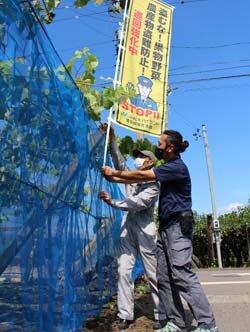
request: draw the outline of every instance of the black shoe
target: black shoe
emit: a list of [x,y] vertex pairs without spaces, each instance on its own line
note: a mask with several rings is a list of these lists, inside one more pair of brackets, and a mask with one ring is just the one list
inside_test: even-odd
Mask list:
[[155,321],[153,325],[153,329],[155,330],[159,330],[163,328],[167,324],[167,320],[165,319],[163,320],[155,320]]
[[120,330],[124,330],[128,328],[130,324],[134,323],[133,322],[132,320],[120,319],[120,321],[118,327]]

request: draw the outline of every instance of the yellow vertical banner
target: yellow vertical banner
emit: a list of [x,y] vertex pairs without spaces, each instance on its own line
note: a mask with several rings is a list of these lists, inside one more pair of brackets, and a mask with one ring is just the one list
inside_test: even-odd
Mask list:
[[168,69],[170,48],[173,7],[157,0],[130,0],[129,16],[123,45],[124,47],[120,70],[120,81],[122,86],[127,89],[134,90],[134,96],[119,105],[115,113],[115,121],[119,124],[134,131],[154,136],[160,135],[165,127],[167,107]]

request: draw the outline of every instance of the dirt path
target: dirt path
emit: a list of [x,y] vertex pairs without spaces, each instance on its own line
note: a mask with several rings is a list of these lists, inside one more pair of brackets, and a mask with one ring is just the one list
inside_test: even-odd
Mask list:
[[[125,331],[132,332],[152,332],[153,320],[153,309],[151,297],[149,293],[145,294],[140,294],[136,293],[135,298],[135,322]],[[83,332],[115,332],[120,331],[118,328],[116,300],[115,296],[112,301],[104,307],[103,311],[98,319],[89,319],[85,328]]]
[[[135,321],[125,332],[153,332],[153,305],[151,296],[149,290],[148,286],[145,284],[145,280],[142,279],[137,282],[135,294]],[[120,331],[118,328],[116,297],[114,297],[108,304],[104,306],[103,310],[99,318],[89,319],[83,332],[116,332]],[[186,321],[186,325],[189,327],[190,331],[194,330],[196,326],[192,326],[192,321],[193,319],[191,314],[185,305]]]

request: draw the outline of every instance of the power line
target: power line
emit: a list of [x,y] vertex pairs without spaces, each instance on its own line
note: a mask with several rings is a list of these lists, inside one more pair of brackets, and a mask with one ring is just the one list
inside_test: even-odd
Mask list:
[[[235,66],[219,68],[207,70],[199,71],[196,72],[182,73],[175,74],[169,73],[168,77],[179,76],[184,75],[201,74],[211,72],[228,70],[235,69],[246,68],[250,67],[250,65],[243,65],[241,66]],[[203,78],[194,80],[175,82],[170,83],[170,85],[173,84],[187,83],[204,81],[208,80],[212,80],[228,78],[233,78],[242,77],[250,75],[250,74],[241,74],[236,75],[226,76],[216,77],[212,78],[208,77]],[[130,67],[124,66],[124,69],[126,69],[126,71],[132,73],[133,71]],[[158,82],[164,83],[167,80],[158,80]],[[163,69],[165,69],[167,65],[166,63],[163,67]]]
[[226,76],[212,77],[208,78],[204,78],[191,80],[181,81],[171,82],[170,85],[173,84],[182,84],[195,83],[204,81],[219,80],[228,79],[239,78],[250,77],[250,73],[248,73],[246,74],[236,75]]
[[184,93],[201,92],[211,90],[216,90],[233,89],[245,87],[250,87],[250,84],[244,83],[246,84],[237,84],[222,86],[213,86],[207,87],[193,88],[189,89],[181,90],[183,88],[178,88],[178,92],[173,95],[177,96],[175,95],[180,95]]
[[[112,42],[114,42],[114,40],[109,40],[111,39],[103,41],[96,43],[90,44],[89,43],[87,47],[90,47],[95,46],[108,44]],[[74,50],[81,48],[85,48],[82,46],[83,45],[79,46],[63,49],[57,49],[57,51],[64,52],[66,52]],[[102,57],[98,57],[99,60]],[[110,55],[109,56],[110,58]]]
[[172,45],[173,48],[190,49],[211,49],[222,48],[234,46],[243,45],[249,45],[250,43],[250,42],[235,42],[237,43],[226,44],[211,46],[180,46]]
[[232,63],[242,62],[246,62],[250,61],[250,58],[246,58],[248,59],[243,59],[228,61],[221,61],[213,62],[205,64],[197,64],[183,65],[178,67],[172,68],[169,69],[170,72],[175,71],[186,68],[198,67],[202,67],[218,65]]
[[178,1],[172,2],[167,2],[172,5],[173,4],[180,4],[182,5],[190,3],[203,2],[208,2],[208,0],[182,0]]
[[73,16],[59,19],[55,19],[54,22],[54,23],[64,21],[72,20],[81,18],[85,17],[84,18],[91,16],[92,16],[91,18],[96,19],[98,19],[98,21],[103,21],[109,23],[113,23],[117,24],[118,20],[116,21],[106,20],[98,18],[92,17],[96,15],[102,14],[107,12],[105,11],[101,12],[95,12],[86,14],[78,15]]
[[192,123],[191,122],[191,121],[180,112],[175,109],[173,110],[175,111],[172,111],[172,106],[170,103],[170,111],[168,112],[174,112],[175,113],[185,121],[187,126],[191,128],[193,130],[191,131],[196,130],[197,126],[196,126]]
[[100,35],[109,37],[110,38],[113,40],[113,37],[115,36],[107,34],[102,31],[97,29],[91,25],[90,24],[86,24],[86,22],[84,22],[84,23],[80,20],[77,21],[85,27],[87,27],[93,31],[94,31]]
[[214,69],[200,71],[192,72],[181,73],[173,74],[169,74],[169,77],[176,76],[191,75],[195,74],[199,74],[211,72],[220,71],[235,69],[250,67],[250,65],[241,65],[243,66],[238,66],[226,67]]

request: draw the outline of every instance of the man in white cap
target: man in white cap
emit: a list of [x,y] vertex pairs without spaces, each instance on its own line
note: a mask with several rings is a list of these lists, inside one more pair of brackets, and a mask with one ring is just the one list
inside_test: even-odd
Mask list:
[[[141,256],[146,276],[150,286],[154,307],[154,314],[155,320],[153,328],[158,330],[165,321],[166,317],[164,308],[159,308],[159,302],[156,275],[157,264],[156,257],[156,228],[153,220],[155,204],[158,198],[159,186],[156,181],[137,184],[125,184],[126,197],[122,200],[113,200],[108,193],[103,191],[99,193],[99,197],[112,207],[123,210],[127,212],[122,222],[120,237],[120,255],[118,259],[118,317],[120,318],[119,327],[120,330],[127,329],[134,319],[134,281],[132,278],[132,272],[138,255]],[[146,150],[134,150],[133,154],[136,158],[134,162],[136,169],[145,170],[151,169],[156,162],[156,158],[153,152]],[[114,165],[117,170],[127,170],[126,164],[121,154],[117,145],[113,128],[111,126],[110,135],[110,151]]]

